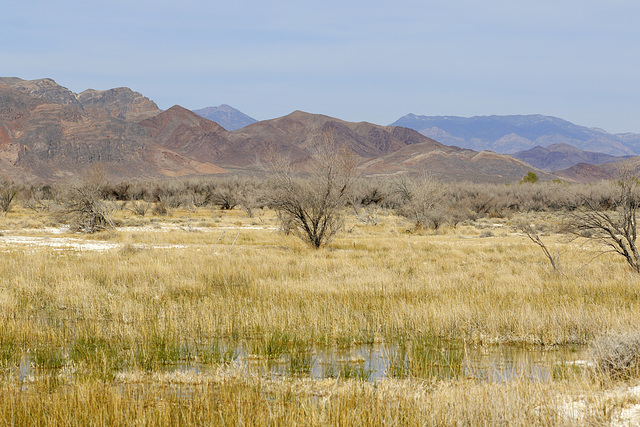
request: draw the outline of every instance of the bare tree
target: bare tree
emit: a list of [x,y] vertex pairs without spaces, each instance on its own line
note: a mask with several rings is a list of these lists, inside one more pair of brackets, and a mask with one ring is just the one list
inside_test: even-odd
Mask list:
[[559,253],[552,254],[545,243],[542,240],[537,232],[532,225],[524,222],[519,222],[521,223],[516,224],[516,228],[522,232],[535,244],[540,247],[544,254],[547,258],[552,266],[553,270],[557,271],[559,267],[559,263],[560,255]]
[[242,189],[238,179],[226,180],[218,185],[214,190],[211,198],[213,204],[217,205],[222,210],[231,210],[238,205]]
[[386,196],[380,190],[377,186],[368,186],[366,183],[360,182],[359,187],[352,190],[347,199],[348,204],[351,208],[353,214],[358,221],[368,225],[377,225],[379,222],[378,214],[382,207],[383,202]]
[[427,228],[431,227],[436,229],[450,218],[449,204],[443,184],[424,176],[425,177],[414,179],[405,178],[395,182],[395,194],[398,199],[399,211],[400,214],[413,222],[417,228]]
[[273,180],[273,190],[270,205],[276,210],[281,221],[291,230],[314,247],[319,248],[327,243],[339,230],[343,224],[343,215],[348,190],[354,176],[355,164],[351,156],[344,150],[338,149],[333,142],[331,135],[325,137],[325,145],[315,148],[309,174],[305,179],[296,178],[291,162],[286,159],[272,159],[269,167]]
[[264,213],[264,209],[268,198],[264,196],[264,189],[257,182],[247,181],[242,182],[238,203],[241,209],[245,211],[249,218],[253,218],[256,214],[258,218],[262,223],[262,217]]
[[612,189],[605,201],[594,197],[585,197],[582,201],[581,205],[568,214],[567,228],[576,236],[583,237],[600,242],[610,251],[621,255],[636,272],[640,273],[640,254],[636,245],[637,233],[637,211],[640,204],[640,181],[628,171],[623,171],[616,182],[612,183]]
[[18,193],[18,185],[12,182],[2,179],[0,182],[0,211],[6,216],[9,211],[17,193]]
[[99,165],[94,165],[82,174],[82,179],[69,188],[64,198],[62,209],[62,215],[70,224],[73,229],[87,233],[92,233],[113,228],[115,226],[112,218],[113,210],[111,206],[103,199],[102,191],[105,180],[105,171],[103,167]]
[[28,185],[23,192],[23,199],[22,203],[25,208],[32,210],[35,212],[45,212],[50,210],[53,203],[52,200],[55,199],[55,195],[51,194],[54,190],[49,186],[44,187],[36,185]]

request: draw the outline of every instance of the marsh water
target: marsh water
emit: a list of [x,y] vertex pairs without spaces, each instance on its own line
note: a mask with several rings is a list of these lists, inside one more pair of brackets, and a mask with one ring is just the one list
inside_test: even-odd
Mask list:
[[[513,345],[469,346],[459,343],[436,341],[399,342],[391,343],[378,342],[340,347],[317,346],[310,348],[264,349],[264,343],[250,340],[220,341],[216,343],[216,358],[206,363],[196,361],[161,364],[159,369],[164,372],[172,372],[205,374],[216,369],[219,363],[233,364],[250,374],[257,374],[276,379],[288,376],[307,377],[318,379],[327,378],[337,378],[344,379],[355,378],[374,382],[388,377],[399,378],[451,379],[463,377],[492,382],[501,382],[519,378],[535,380],[547,380],[558,377],[569,370],[579,369],[584,365],[587,351],[585,346],[570,345],[549,347]],[[46,373],[50,375],[53,370],[34,367],[28,354],[23,354],[16,374],[20,381]]]
[[[549,347],[513,345],[497,345],[472,347],[454,343],[377,343],[359,344],[341,348],[323,346],[283,353],[276,357],[257,356],[250,350],[254,347],[250,341],[235,344],[229,363],[234,363],[249,373],[265,375],[275,379],[287,376],[302,376],[318,379],[331,377],[344,379],[353,378],[374,381],[390,377],[409,377],[447,379],[463,377],[493,382],[500,382],[518,378],[526,378],[534,380],[548,380],[562,374],[567,369],[578,369],[584,365],[587,351],[585,346],[570,345]],[[204,364],[179,364],[164,366],[167,371],[194,372],[203,373],[212,368]]]

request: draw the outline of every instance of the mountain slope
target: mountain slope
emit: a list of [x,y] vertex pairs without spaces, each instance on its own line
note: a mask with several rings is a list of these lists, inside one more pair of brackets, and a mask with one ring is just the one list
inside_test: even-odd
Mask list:
[[566,169],[554,172],[554,175],[565,180],[577,182],[593,182],[612,179],[616,176],[616,172],[614,169],[603,167],[606,165],[594,165],[583,163],[578,164]]
[[208,107],[201,109],[193,110],[193,112],[209,120],[214,121],[223,127],[225,130],[230,131],[237,130],[249,125],[258,122],[255,119],[228,105],[224,104],[217,107]]
[[614,135],[621,140],[628,147],[633,150],[634,154],[640,155],[640,134],[628,133]]
[[[101,113],[94,115],[87,113],[81,104],[71,101],[65,88],[57,87],[51,79],[46,79],[46,91],[33,96],[34,90],[23,90],[0,82],[0,172],[14,179],[56,179],[78,173],[92,163],[100,162],[116,177],[151,177],[167,175],[172,176],[205,173],[211,173],[212,167],[158,145],[144,128],[135,123]],[[57,97],[50,95],[56,93],[66,95]],[[61,103],[54,103],[49,99],[56,99]],[[23,88],[30,86],[20,82]]]
[[219,156],[220,147],[227,145],[226,136],[228,132],[215,122],[203,118],[180,106],[175,106],[151,118],[144,120],[139,123],[141,127],[147,130],[157,143],[178,153],[195,158],[211,160]]
[[96,116],[113,117],[128,121],[137,122],[154,116],[160,113],[161,111],[154,102],[143,96],[139,93],[127,88],[122,87],[101,91],[90,89],[82,92],[76,96],[86,113]]
[[216,123],[203,118],[179,106],[175,106],[151,119],[143,120],[140,125],[148,131],[159,144],[182,154],[204,159],[209,159],[222,166],[235,169],[252,168],[261,162],[267,161],[271,155],[286,156],[301,167],[308,161],[315,150],[329,143],[346,150],[360,160],[383,155],[396,150],[408,144],[424,142],[440,147],[442,145],[410,129],[378,126],[367,123],[350,123],[326,116],[297,111],[283,117],[256,123],[229,133]]
[[113,177],[125,179],[170,176],[182,176],[218,173],[232,169],[239,172],[248,172],[275,157],[289,157],[299,171],[309,170],[313,154],[329,148],[338,148],[356,163],[363,175],[427,174],[446,180],[462,180],[509,182],[520,179],[532,169],[544,178],[542,172],[523,162],[504,155],[446,146],[411,129],[394,126],[380,126],[364,122],[354,123],[327,116],[296,111],[286,116],[252,124],[229,133],[218,124],[179,106],[160,112],[152,101],[125,87],[101,91],[88,90],[78,95],[48,79],[29,81],[7,77],[0,84],[0,174],[16,179],[42,179],[53,180],[79,173],[89,165],[99,161]]
[[52,79],[23,80],[15,77],[0,77],[0,83],[4,83],[24,94],[49,101],[55,104],[71,106],[94,116],[112,117],[135,122],[151,117],[161,112],[155,103],[139,93],[123,87],[101,91],[89,89],[77,95],[65,87],[59,85]]
[[347,122],[327,116],[296,111],[284,117],[256,123],[232,132],[226,132],[218,126],[180,107],[173,107],[164,113],[140,123],[164,146],[186,155],[197,155],[200,160],[208,160],[227,169],[244,170],[256,168],[259,163],[268,163],[271,156],[284,156],[289,158],[298,170],[303,171],[308,167],[312,154],[317,150],[328,144],[345,151],[356,161],[362,174],[369,175],[426,174],[445,180],[466,180],[508,182],[521,179],[526,173],[533,170],[544,177],[544,173],[521,161],[504,155],[445,146],[408,128],[373,125],[365,122],[357,123]]
[[13,144],[19,147],[17,154],[11,158],[12,164],[29,171],[38,176],[55,176],[67,169],[77,169],[82,165],[98,161],[108,163],[124,163],[135,162],[139,157],[145,135],[139,128],[126,122],[113,120],[96,120],[77,108],[72,103],[58,104],[42,99],[34,98],[0,83],[3,110],[11,111],[9,117],[5,112],[0,119],[1,125],[11,131],[6,133]]
[[488,151],[479,152],[452,146],[444,146],[437,148],[420,143],[421,144],[410,145],[388,155],[366,162],[361,167],[366,175],[390,175],[407,174],[425,175],[444,181],[504,182],[512,182],[520,179],[529,172],[533,171],[543,178],[548,178],[548,175],[526,163],[509,156]]
[[613,156],[601,153],[580,150],[568,144],[552,144],[547,147],[537,146],[529,150],[517,152],[511,155],[542,170],[551,171],[566,169],[577,164],[582,163],[595,165],[623,160],[626,157]]
[[81,105],[77,99],[76,94],[64,87],[59,85],[53,80],[48,78],[32,80],[25,80],[14,77],[0,77],[0,83],[6,84],[11,87],[26,95],[46,100],[59,105],[70,105],[77,108],[81,108]]
[[468,118],[451,116],[420,116],[409,114],[396,121],[391,125],[408,127],[448,145],[456,145],[478,151],[490,150],[502,153],[513,153],[530,149],[536,146],[546,146],[559,143],[569,144],[582,150],[603,153],[616,156],[633,155],[635,148],[627,145],[621,136],[611,134],[599,129],[583,127],[555,117],[538,115],[494,116],[477,116]]
[[[356,123],[348,122],[327,116],[296,111],[288,115],[280,118],[259,122],[229,134],[229,140],[235,151],[258,153],[258,158],[263,158],[266,153],[274,152],[288,155],[295,161],[306,161],[315,149],[329,143],[340,149],[345,149],[359,160],[381,156],[399,149],[407,145],[423,142],[439,147],[443,145],[410,129],[374,125],[366,122]],[[247,158],[227,156],[223,162],[240,166],[248,166]]]

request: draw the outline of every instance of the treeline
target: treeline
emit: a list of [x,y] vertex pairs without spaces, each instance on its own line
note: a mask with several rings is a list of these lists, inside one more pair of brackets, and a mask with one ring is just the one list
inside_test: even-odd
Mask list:
[[[379,212],[391,211],[409,219],[419,227],[436,229],[444,225],[454,226],[460,222],[486,217],[508,217],[518,212],[570,211],[589,202],[605,209],[615,206],[613,196],[615,183],[603,182],[596,184],[570,184],[563,182],[518,183],[509,185],[466,183],[446,183],[424,178],[360,178],[352,181],[340,201],[340,208],[364,222],[376,225]],[[5,180],[0,182],[0,211],[6,214],[17,202],[27,209],[42,212],[63,210],[78,202],[88,204],[106,203],[118,209],[126,209],[143,217],[147,214],[168,215],[180,208],[190,211],[202,208],[241,209],[250,217],[262,209],[277,209],[279,192],[296,190],[284,189],[268,177],[215,177],[163,180],[113,182],[97,176],[85,176],[82,180],[49,184],[18,183]],[[297,177],[292,179],[299,189],[311,178]]]

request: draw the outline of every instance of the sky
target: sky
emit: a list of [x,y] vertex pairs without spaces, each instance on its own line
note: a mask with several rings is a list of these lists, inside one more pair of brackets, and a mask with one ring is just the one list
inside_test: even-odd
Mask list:
[[190,109],[228,104],[259,120],[281,117],[295,110],[324,114],[346,120],[388,125],[406,114],[472,116],[480,115],[539,114],[557,116],[583,126],[598,127],[611,132],[640,132],[640,3],[636,0],[509,0],[392,1],[329,0],[213,1],[113,0],[109,2],[59,0],[55,2],[25,0],[3,4],[0,20],[0,75],[32,79],[48,77],[75,92],[126,86],[154,100],[162,110],[177,104]]

